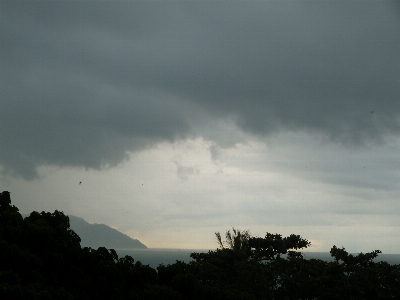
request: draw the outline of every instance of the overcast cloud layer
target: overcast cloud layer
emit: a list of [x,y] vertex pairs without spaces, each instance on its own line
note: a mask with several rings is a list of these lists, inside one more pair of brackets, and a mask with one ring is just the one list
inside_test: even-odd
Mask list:
[[[60,209],[96,222],[105,222],[141,238],[151,246],[172,246],[172,241],[160,241],[171,230],[178,234],[174,242],[179,244],[192,233],[212,235],[215,228],[240,225],[255,228],[266,226],[287,227],[290,235],[293,226],[314,226],[314,231],[307,230],[325,251],[330,245],[320,226],[332,234],[339,225],[345,237],[352,225],[359,234],[368,227],[373,236],[360,241],[381,240],[387,231],[387,249],[396,253],[393,236],[400,235],[398,189],[400,174],[400,7],[397,1],[35,1],[1,0],[0,5],[0,158],[1,183],[17,198],[33,197],[30,203],[18,203],[26,210]],[[74,193],[69,189],[82,179],[93,181]],[[141,212],[134,219],[122,217],[130,208]],[[181,245],[200,246],[195,241]],[[347,242],[354,240],[349,234]]]
[[[400,22],[397,8],[392,2],[376,1],[162,1],[1,1],[1,161],[5,171],[28,178],[33,178],[37,166],[44,164],[79,166],[98,168],[107,164],[114,165],[124,159],[126,151],[141,149],[160,141],[208,134],[201,130],[203,120],[207,124],[214,119],[229,119],[246,132],[262,135],[284,130],[316,132],[343,144],[381,142],[387,134],[398,134],[400,109]],[[218,142],[218,136],[205,136]]]

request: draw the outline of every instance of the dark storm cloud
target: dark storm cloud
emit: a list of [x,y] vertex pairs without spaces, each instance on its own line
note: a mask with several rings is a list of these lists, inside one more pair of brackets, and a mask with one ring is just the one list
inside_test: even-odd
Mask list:
[[161,140],[172,140],[202,132],[192,126],[205,113],[214,118],[231,118],[243,131],[263,135],[281,130],[302,130],[319,133],[344,144],[362,144],[369,141],[380,142],[387,134],[398,134],[400,111],[400,18],[395,3],[382,1],[228,1],[224,2],[90,1],[1,1],[1,37],[0,162],[6,171],[29,178],[35,175],[35,168],[42,164],[52,164],[94,167],[116,164],[124,158],[127,151],[141,149]]

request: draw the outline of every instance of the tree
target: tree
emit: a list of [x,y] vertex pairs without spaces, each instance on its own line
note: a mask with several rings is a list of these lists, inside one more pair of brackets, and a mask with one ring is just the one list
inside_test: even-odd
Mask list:
[[215,233],[218,243],[221,248],[222,249],[227,248],[223,245],[226,245],[228,249],[231,249],[235,251],[246,250],[247,247],[248,249],[248,242],[251,237],[250,232],[247,230],[241,231],[234,228],[232,228],[233,233],[230,232],[230,230],[226,231],[225,238],[226,236],[226,241],[222,243],[222,239],[220,233],[218,232]]
[[336,261],[343,261],[344,264],[348,266],[353,265],[360,267],[368,267],[375,262],[373,262],[373,259],[377,257],[379,253],[383,253],[379,250],[375,250],[371,252],[365,254],[361,252],[356,256],[349,254],[348,253],[343,246],[341,249],[337,248],[335,245],[331,248],[330,252],[332,257],[334,257]]
[[[168,266],[160,265],[157,271],[150,267],[134,261],[129,255],[120,259],[114,250],[101,247],[96,250],[80,246],[79,237],[69,228],[69,219],[61,212],[47,213],[32,212],[29,217],[23,219],[15,206],[11,206],[10,192],[2,192],[0,198],[0,299],[104,299],[172,299],[176,300],[249,299],[400,299],[400,265],[391,265],[386,262],[375,263],[374,260],[381,251],[377,250],[365,254],[351,255],[343,248],[332,247],[331,254],[336,260],[331,262],[313,259],[308,260],[303,258],[301,253],[292,251],[308,247],[310,242],[294,234],[287,237],[267,232],[264,238],[252,237],[249,232],[235,229],[227,231],[223,243],[220,233],[215,233],[220,248],[206,253],[191,253],[193,259],[190,263],[178,262]],[[280,256],[287,253],[286,258]]]
[[5,210],[11,206],[11,201],[10,192],[6,191],[2,191],[4,192],[0,193],[0,211],[4,211]]
[[292,249],[296,250],[309,247],[311,244],[308,240],[304,239],[299,235],[292,234],[286,238],[279,234],[272,234],[267,232],[264,238],[251,236],[249,230],[242,231],[234,228],[232,228],[232,234],[230,230],[225,233],[226,240],[222,241],[221,235],[218,231],[215,234],[219,245],[222,250],[227,249],[237,252],[245,253],[250,258],[258,261],[265,260],[270,260],[279,257],[283,254],[287,254],[289,258],[302,257],[301,253],[292,250]]
[[[197,268],[196,274],[201,282],[205,283],[210,287],[217,288],[227,291],[234,291],[235,294],[242,293],[248,293],[248,296],[257,299],[273,299],[275,295],[279,294],[276,290],[279,285],[283,288],[278,291],[287,296],[288,285],[290,281],[285,279],[290,278],[290,274],[284,272],[292,267],[297,270],[301,264],[301,260],[292,258],[302,258],[301,254],[289,249],[301,249],[309,246],[310,242],[294,234],[284,238],[278,234],[272,234],[267,232],[265,238],[256,237],[252,237],[248,230],[243,231],[233,228],[232,233],[229,229],[225,235],[226,239],[224,242],[219,232],[215,233],[219,245],[219,249],[205,253],[192,253],[191,257],[196,260],[194,264]],[[288,254],[288,260],[278,259],[281,254]],[[301,270],[298,270],[299,276],[303,275]],[[268,264],[264,263],[265,260],[270,260]],[[275,299],[282,299],[278,297]]]
[[[0,299],[151,299],[150,295],[146,296],[146,292],[156,285],[158,279],[156,270],[139,262],[134,263],[134,259],[128,256],[118,259],[117,253],[112,249],[101,247],[97,249],[85,248],[80,247],[80,238],[74,231],[70,229],[69,218],[59,211],[53,213],[45,212],[33,212],[23,220],[16,207],[11,205],[10,192],[1,192],[0,198]],[[162,294],[163,288],[156,293]]]
[[291,248],[296,250],[309,247],[311,244],[308,240],[301,238],[300,235],[291,234],[290,236],[282,238],[282,235],[278,234],[272,234],[267,232],[264,238],[257,237],[253,237],[249,239],[248,244],[251,249],[251,255],[252,259],[259,261],[264,260],[271,260],[281,256],[283,254],[287,254],[289,258],[303,257],[301,253],[290,250]]

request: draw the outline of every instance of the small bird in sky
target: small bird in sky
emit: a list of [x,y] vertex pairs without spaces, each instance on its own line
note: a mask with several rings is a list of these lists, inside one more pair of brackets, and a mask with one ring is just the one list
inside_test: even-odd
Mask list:
[[80,181],[79,184],[80,185],[83,183]]

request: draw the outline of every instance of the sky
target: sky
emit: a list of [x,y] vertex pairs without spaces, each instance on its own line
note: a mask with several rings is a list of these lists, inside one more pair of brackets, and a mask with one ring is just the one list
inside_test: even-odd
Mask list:
[[91,223],[105,223],[153,248],[217,249],[215,234],[234,227],[262,237],[267,232],[285,235],[298,234],[312,242],[311,251],[329,251],[334,244],[351,252],[366,252],[378,249],[386,253],[400,253],[400,6],[398,1],[230,1],[38,1],[0,0],[0,189],[11,192],[12,203],[23,213],[57,210],[80,217]]

